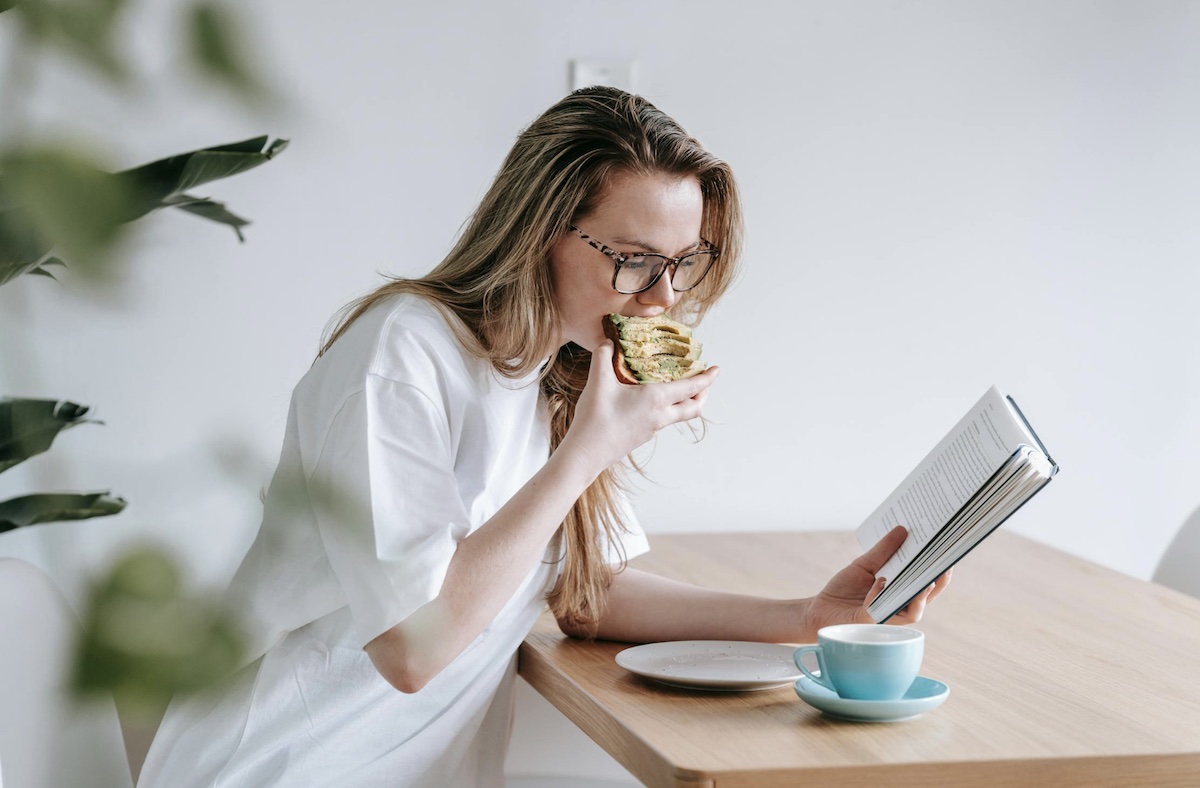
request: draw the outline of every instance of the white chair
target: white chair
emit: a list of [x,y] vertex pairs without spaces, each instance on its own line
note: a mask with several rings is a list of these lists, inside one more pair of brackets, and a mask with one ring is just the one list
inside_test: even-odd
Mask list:
[[1163,584],[1194,596],[1200,597],[1200,508],[1197,508],[1189,517],[1166,550],[1153,576],[1153,581]]
[[0,558],[0,786],[11,788],[40,788],[44,786],[102,786],[106,788],[133,788],[118,715],[110,697],[80,703],[65,690],[72,657],[82,626],[51,579],[34,565],[14,558]]

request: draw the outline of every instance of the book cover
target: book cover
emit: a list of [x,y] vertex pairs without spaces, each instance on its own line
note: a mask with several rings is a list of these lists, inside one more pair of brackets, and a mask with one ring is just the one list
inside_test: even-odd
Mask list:
[[898,524],[907,527],[909,536],[877,574],[889,580],[883,592],[868,608],[875,620],[884,622],[973,548],[1036,493],[1057,473],[1058,467],[1014,401],[992,386],[856,531],[860,545],[867,550]]

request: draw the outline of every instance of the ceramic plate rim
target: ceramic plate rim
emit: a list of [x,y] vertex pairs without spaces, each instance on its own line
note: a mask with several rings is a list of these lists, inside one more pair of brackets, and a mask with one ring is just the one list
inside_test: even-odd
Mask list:
[[[790,685],[803,675],[792,659],[796,647],[785,644],[724,640],[687,640],[683,641],[666,641],[632,646],[617,653],[614,659],[619,666],[634,674],[666,685],[689,689],[720,690],[744,690],[767,689]],[[646,667],[646,661],[653,657],[662,658],[660,652],[687,654],[686,649],[698,650],[711,649],[777,652],[782,662],[785,657],[792,670],[788,675],[768,678],[746,677],[702,678],[675,675]]]

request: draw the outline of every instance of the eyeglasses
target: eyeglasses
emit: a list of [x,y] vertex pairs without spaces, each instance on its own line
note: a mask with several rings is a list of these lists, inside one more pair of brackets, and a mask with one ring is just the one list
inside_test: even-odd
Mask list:
[[610,258],[614,264],[612,288],[621,294],[635,294],[652,289],[669,266],[672,270],[669,281],[676,292],[685,292],[697,286],[705,277],[720,254],[719,250],[713,247],[710,242],[701,239],[707,247],[675,258],[655,253],[624,254],[616,251],[584,233],[573,225],[569,225],[570,229],[591,246]]

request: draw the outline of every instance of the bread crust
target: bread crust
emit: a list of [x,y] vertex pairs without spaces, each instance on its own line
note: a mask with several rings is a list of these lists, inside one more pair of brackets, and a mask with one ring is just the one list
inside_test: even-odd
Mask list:
[[618,380],[622,383],[629,384],[640,384],[639,379],[634,376],[627,363],[621,346],[619,328],[606,316],[603,320],[603,326],[605,334],[612,342],[614,347],[613,362],[614,371]]

